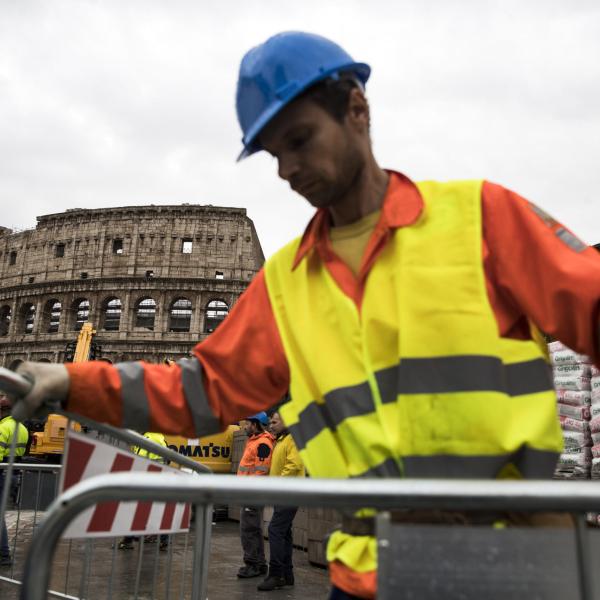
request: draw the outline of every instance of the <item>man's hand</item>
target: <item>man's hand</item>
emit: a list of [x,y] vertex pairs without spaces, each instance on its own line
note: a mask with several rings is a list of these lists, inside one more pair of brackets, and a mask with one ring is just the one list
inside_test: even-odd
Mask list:
[[[53,364],[29,362],[23,362],[17,369],[17,373],[34,382],[31,390],[25,397],[14,400],[12,415],[18,421],[32,418],[37,414],[52,412],[51,405],[63,405],[67,397],[70,383],[68,372],[65,366],[61,364]],[[45,410],[44,404],[49,404]]]

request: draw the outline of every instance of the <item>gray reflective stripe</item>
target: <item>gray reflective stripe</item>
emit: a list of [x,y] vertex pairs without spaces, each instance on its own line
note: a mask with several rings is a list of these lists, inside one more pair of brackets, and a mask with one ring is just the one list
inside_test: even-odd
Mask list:
[[370,468],[362,473],[361,474],[352,476],[351,478],[382,478],[401,477],[403,476],[402,471],[394,458],[388,458],[377,466]]
[[369,414],[373,412],[375,407],[368,383],[363,383],[353,386],[333,390],[324,396],[325,404],[320,404],[313,401],[299,414],[299,421],[288,428],[298,449],[304,449],[308,441],[317,435],[324,429],[335,431],[339,425],[347,418]]
[[536,393],[554,390],[552,371],[552,367],[541,358],[534,360],[506,365],[507,385],[507,393],[511,396],[516,396]]
[[138,362],[123,362],[115,365],[121,380],[122,412],[122,427],[144,432],[150,430],[150,419],[149,408],[144,386],[144,370],[142,364]]
[[250,471],[251,467],[247,467],[239,465],[241,466],[238,467],[238,471],[246,472]]
[[[434,394],[485,391],[499,392],[513,397],[553,390],[551,368],[542,358],[506,365],[498,357],[469,355],[447,357],[402,359],[399,364],[376,372],[375,376],[383,403],[396,402],[398,394]],[[333,390],[325,395],[323,404],[312,402],[299,414],[299,421],[288,428],[299,450],[304,449],[309,441],[325,429],[333,431],[347,418],[370,414],[376,410],[368,383],[361,384]]]
[[403,457],[404,475],[409,478],[482,478],[487,479],[496,477],[504,466],[513,463],[525,479],[545,479],[552,478],[559,456],[556,452],[535,449],[527,446],[522,446],[517,452],[498,455],[459,456],[453,455],[417,456]]
[[220,423],[218,419],[212,411],[206,395],[203,382],[202,367],[200,362],[197,358],[184,358],[176,362],[181,368],[182,383],[187,404],[193,419],[196,437],[201,437],[207,435],[216,433],[220,431]]
[[327,410],[334,429],[343,421],[348,418],[368,414],[374,411],[375,407],[369,385],[365,382],[357,385],[337,389],[330,392],[324,396],[325,404],[322,408]]
[[269,472],[270,468],[267,466],[257,466],[253,468],[255,469],[254,470],[258,472]]
[[[0,442],[0,447],[5,448],[10,448],[12,442],[7,443],[3,442]],[[26,448],[27,444],[25,443],[17,443],[16,446],[16,448]]]
[[433,394],[480,391],[488,391],[504,393],[510,396],[516,396],[553,390],[550,366],[541,358],[523,362],[505,365],[498,357],[470,355],[429,358],[403,358],[397,367],[391,367],[380,371],[375,374],[380,389],[383,403],[394,402],[398,394]]

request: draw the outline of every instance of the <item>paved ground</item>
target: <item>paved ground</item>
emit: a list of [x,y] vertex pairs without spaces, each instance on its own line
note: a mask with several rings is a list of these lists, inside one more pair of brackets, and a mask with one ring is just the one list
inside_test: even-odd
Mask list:
[[[173,536],[173,544],[169,552],[159,552],[157,544],[144,543],[140,562],[140,544],[136,542],[134,551],[118,551],[112,547],[112,540],[102,539],[87,545],[88,576],[84,577],[86,558],[86,541],[61,542],[54,562],[51,589],[79,597],[94,598],[134,599],[167,598],[178,599],[190,597],[193,532],[189,535]],[[309,598],[316,600],[327,598],[328,584],[326,570],[309,565],[305,551],[296,550],[294,555],[296,582],[295,587],[269,592],[258,592],[255,587],[261,579],[240,580],[235,576],[240,564],[241,553],[237,522],[225,521],[214,524],[209,565],[208,600],[250,600],[270,598],[274,600]],[[0,568],[0,576],[20,580],[24,561],[24,553],[33,531],[33,514],[22,514],[20,518],[15,563],[13,568]],[[0,599],[13,600],[18,598],[18,588],[0,579]],[[15,518],[7,515],[12,538],[15,531]],[[136,596],[136,580],[138,592]]]

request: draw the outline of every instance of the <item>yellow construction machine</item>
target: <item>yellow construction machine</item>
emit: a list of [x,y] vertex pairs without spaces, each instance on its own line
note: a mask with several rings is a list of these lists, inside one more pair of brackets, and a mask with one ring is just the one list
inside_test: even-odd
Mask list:
[[[60,463],[63,453],[66,430],[68,422],[67,418],[56,414],[49,414],[42,431],[32,432],[29,454],[34,457],[43,458],[49,462]],[[96,332],[91,323],[87,322],[82,325],[71,359],[67,358],[67,362],[83,362],[89,360],[92,348],[93,338]],[[81,426],[77,423],[72,423],[73,430],[81,431]]]

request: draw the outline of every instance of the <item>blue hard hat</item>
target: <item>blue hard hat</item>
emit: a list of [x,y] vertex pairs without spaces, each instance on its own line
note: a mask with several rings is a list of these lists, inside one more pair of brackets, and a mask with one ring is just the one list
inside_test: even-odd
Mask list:
[[255,420],[266,426],[269,425],[269,419],[266,413],[267,412],[262,411],[254,415],[247,417],[246,420]]
[[341,72],[351,72],[364,85],[369,78],[370,68],[367,64],[355,62],[349,54],[335,43],[319,35],[301,32],[283,32],[272,37],[262,44],[248,51],[241,62],[236,95],[236,107],[238,118],[243,134],[242,142],[244,147],[238,161],[262,149],[256,139],[261,130],[288,104],[301,93],[316,83],[328,77],[336,77]]

